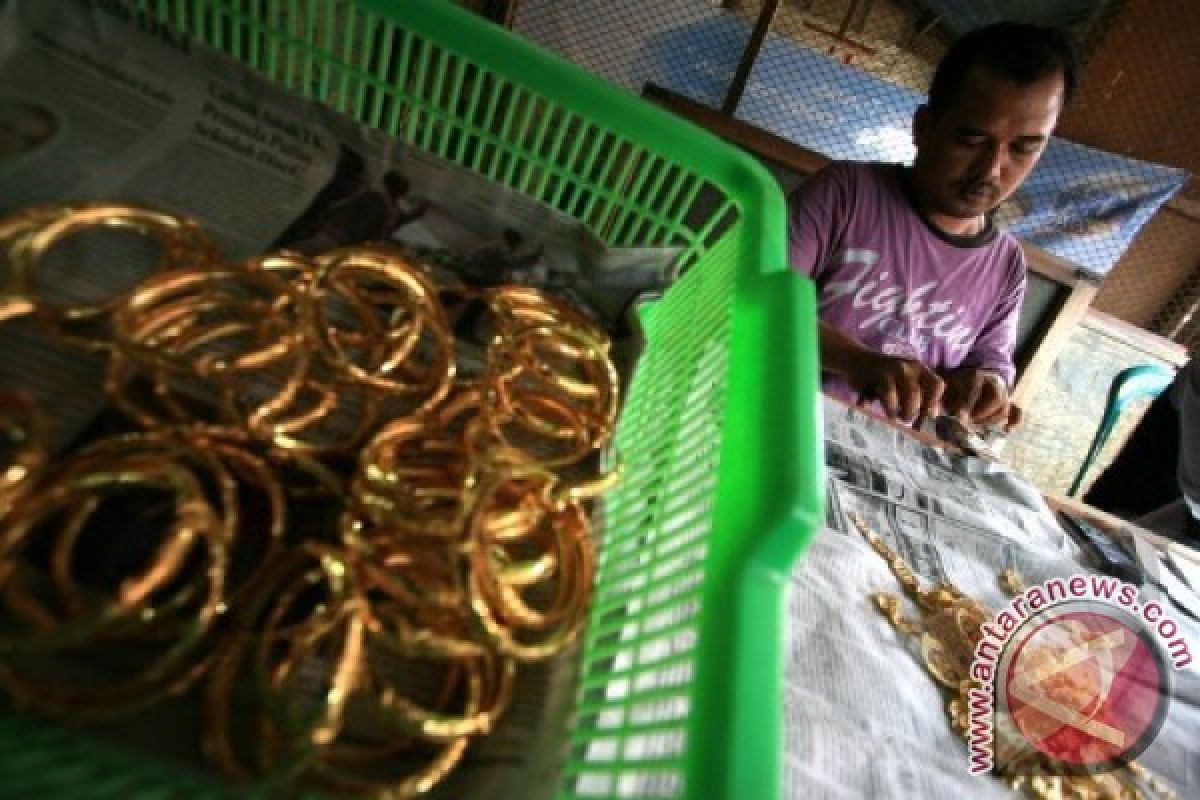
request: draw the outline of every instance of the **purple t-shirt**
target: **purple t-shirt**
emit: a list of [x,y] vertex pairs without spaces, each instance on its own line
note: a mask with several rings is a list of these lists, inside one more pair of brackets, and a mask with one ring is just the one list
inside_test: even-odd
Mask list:
[[[997,372],[1011,387],[1015,372],[1012,359],[1017,323],[1025,288],[1025,261],[1017,239],[992,227],[975,237],[954,237],[936,230],[919,215],[907,197],[899,165],[836,162],[810,178],[790,196],[789,257],[792,268],[812,277],[818,286],[819,317],[876,351],[918,360],[938,371],[968,365]],[[825,390],[854,402],[859,398],[843,381],[826,378]]]

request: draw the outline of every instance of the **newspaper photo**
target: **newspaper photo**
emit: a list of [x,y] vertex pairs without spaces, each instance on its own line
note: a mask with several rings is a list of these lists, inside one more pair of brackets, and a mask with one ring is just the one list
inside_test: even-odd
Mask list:
[[[951,453],[829,398],[824,399],[827,473],[827,523],[793,574],[790,588],[786,694],[787,788],[793,798],[943,798],[1016,796],[999,779],[969,775],[967,743],[952,730],[946,708],[948,698],[924,667],[919,640],[899,634],[872,603],[874,592],[902,593],[896,578],[849,518],[855,513],[910,565],[925,585],[950,582],[996,611],[1009,601],[998,578],[1004,570],[1015,569],[1027,586],[1090,571],[1079,563],[1079,551],[1036,491],[1006,467]],[[1200,670],[1195,663],[1175,673],[1169,712],[1160,732],[1139,760],[1175,787],[1179,796],[1193,796],[1200,785]],[[1180,613],[1173,614],[1194,649],[1200,648],[1200,625]]]

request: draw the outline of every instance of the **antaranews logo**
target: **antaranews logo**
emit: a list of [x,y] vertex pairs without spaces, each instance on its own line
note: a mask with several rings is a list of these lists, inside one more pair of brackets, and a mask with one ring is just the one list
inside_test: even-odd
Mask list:
[[969,690],[969,772],[980,775],[1034,750],[1063,773],[1104,772],[1122,765],[1141,754],[1159,733],[1169,705],[1172,671],[1190,665],[1193,656],[1177,625],[1157,602],[1143,599],[1137,587],[1107,576],[1079,575],[1064,579],[1052,579],[1019,593],[991,622],[983,625],[969,674],[977,684]]

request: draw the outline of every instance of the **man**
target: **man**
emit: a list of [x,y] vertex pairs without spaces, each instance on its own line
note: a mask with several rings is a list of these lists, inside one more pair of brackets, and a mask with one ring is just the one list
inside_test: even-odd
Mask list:
[[936,70],[927,102],[915,112],[913,127],[916,156],[912,166],[834,163],[803,184],[790,198],[789,255],[794,268],[814,278],[819,292],[820,350],[827,392],[909,422],[944,410],[976,425],[1015,423],[1018,413],[1008,400],[1014,373],[1012,354],[1025,285],[1025,263],[1017,240],[993,226],[992,211],[1017,189],[1036,164],[1076,83],[1074,53],[1064,35],[1056,30],[1017,23],[1001,23],[969,33],[954,44]]

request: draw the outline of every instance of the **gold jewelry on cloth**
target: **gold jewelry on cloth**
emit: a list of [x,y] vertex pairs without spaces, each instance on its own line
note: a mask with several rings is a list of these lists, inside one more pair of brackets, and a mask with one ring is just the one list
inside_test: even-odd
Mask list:
[[[904,617],[901,596],[886,592],[873,593],[872,602],[900,633],[920,638],[920,651],[927,671],[951,696],[947,709],[953,729],[964,738],[968,738],[971,725],[969,692],[980,685],[968,675],[977,643],[983,638],[982,626],[993,618],[991,610],[950,583],[924,588],[912,567],[873,530],[861,515],[850,514],[851,522],[887,564],[921,614],[918,619]],[[993,739],[1000,775],[1011,787],[1039,800],[1078,798],[1082,800],[1142,800],[1150,796],[1174,800],[1176,794],[1161,780],[1133,760],[1117,771],[1094,774],[1063,774],[1025,747],[1015,743],[1020,734],[997,725]],[[1011,594],[1018,594],[1024,587],[1019,575],[1009,568],[1000,577],[1000,584]],[[1148,786],[1155,794],[1147,796],[1141,786]]]

